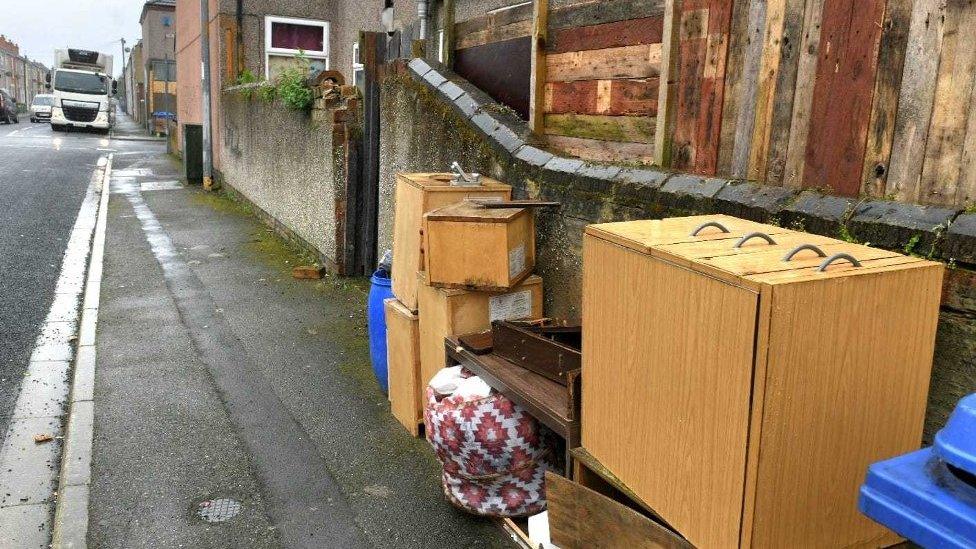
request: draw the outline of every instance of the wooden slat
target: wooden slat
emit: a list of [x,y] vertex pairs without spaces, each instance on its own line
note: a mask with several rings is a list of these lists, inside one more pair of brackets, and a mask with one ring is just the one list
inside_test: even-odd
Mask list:
[[552,543],[564,549],[586,549],[594,547],[621,547],[646,549],[687,548],[691,545],[653,520],[626,506],[596,492],[553,473],[546,472],[546,482],[549,516],[550,536]]
[[549,65],[545,49],[548,38],[548,19],[549,11],[548,0],[535,0],[533,7],[531,55],[530,93],[529,110],[528,116],[530,129],[540,135],[544,129],[544,116],[545,87]]
[[661,64],[661,44],[650,44],[555,54],[546,56],[547,81],[564,81],[623,78],[641,78],[659,76]]
[[456,40],[456,49],[462,49],[528,36],[532,35],[533,23],[531,19],[502,26],[492,26],[477,32],[466,34],[458,34]]
[[784,19],[788,0],[769,0],[766,10],[766,17],[763,34],[762,50],[756,90],[756,101],[755,116],[749,159],[748,178],[755,180],[764,180],[767,164],[771,121],[774,104],[774,94],[781,57],[780,48],[784,27]]
[[920,182],[919,200],[924,203],[951,205],[957,203],[960,174],[959,170],[966,136],[968,117],[964,116],[970,104],[976,72],[976,6],[969,0],[948,0],[946,9],[944,37],[938,74],[932,118]]
[[646,17],[596,25],[555,30],[551,34],[547,49],[549,54],[601,49],[626,46],[660,43],[662,38],[663,28],[663,17]]
[[656,139],[654,145],[654,162],[661,166],[669,166],[671,159],[672,134],[676,110],[679,52],[680,26],[683,0],[665,0],[661,53],[659,94],[657,124],[655,133]]
[[740,112],[736,122],[730,174],[735,177],[747,177],[757,109],[756,93],[763,48],[767,4],[766,0],[752,0],[750,4],[748,23],[749,42],[745,55],[745,63],[741,86]]
[[768,184],[782,184],[786,165],[797,81],[799,50],[802,44],[805,0],[786,0],[783,16],[783,25],[779,44],[780,56],[774,90],[772,94],[772,109],[769,121],[767,152],[767,168],[762,180]]
[[664,14],[665,0],[601,0],[581,3],[553,10],[550,15],[550,31],[558,29],[588,26],[632,19],[651,17],[660,17]]
[[701,7],[695,2],[688,1],[683,4],[678,25],[677,62],[676,77],[676,95],[674,120],[670,137],[671,143],[671,151],[669,167],[680,170],[688,170],[694,165],[696,149],[695,144],[699,113],[702,109],[701,96],[702,74],[704,70],[709,20],[709,11],[707,7]]
[[735,132],[738,118],[743,105],[743,88],[747,83],[745,71],[747,66],[746,51],[749,40],[749,10],[751,2],[744,1],[733,2],[729,36],[729,42],[726,65],[725,91],[723,97],[723,104],[717,165],[717,173],[731,176],[732,170],[732,158],[735,142]]
[[806,160],[806,152],[815,80],[820,52],[822,14],[825,0],[807,0],[803,26],[803,36],[799,53],[796,83],[794,93],[792,118],[783,181],[784,185],[793,188],[801,187],[803,179],[803,171]]
[[962,159],[960,163],[960,182],[957,191],[955,205],[969,207],[976,203],[976,93],[973,93],[968,110],[968,121]]
[[580,137],[607,141],[624,142],[653,143],[656,122],[654,117],[638,116],[609,116],[565,114],[546,114],[545,119],[545,133],[553,135]]
[[902,79],[911,18],[912,0],[888,0],[878,57],[878,76],[876,80],[872,110],[861,180],[861,192],[866,195],[879,197],[884,195],[884,191],[894,132],[895,116],[897,112],[898,94]]
[[727,67],[727,60],[732,12],[732,3],[725,0],[709,0],[709,20],[706,39],[706,47],[700,92],[700,103],[695,144],[695,160],[693,171],[700,174],[713,175],[717,174],[718,156],[721,134],[722,109],[724,104],[725,82]]
[[658,94],[658,78],[642,79],[588,80],[569,82],[551,82],[546,85],[545,96],[545,112],[551,114],[569,114],[632,115],[655,116],[657,112]]
[[824,5],[821,36],[821,57],[818,65],[803,181],[803,187],[828,187],[845,196],[857,196],[859,192],[877,65],[877,58],[885,0],[827,0]]
[[547,140],[551,149],[559,151],[587,160],[605,162],[634,162],[649,163],[653,162],[653,145],[645,143],[618,142],[552,135],[548,135]]
[[455,25],[455,29],[458,35],[470,34],[483,31],[490,27],[499,27],[522,21],[532,20],[534,7],[532,3],[527,3],[510,8],[500,10],[461,22],[459,22]]
[[913,9],[901,89],[899,93],[898,112],[896,117],[891,159],[885,194],[904,201],[917,201],[919,196],[918,181],[921,173],[936,87],[936,81],[943,40],[945,0],[916,0]]

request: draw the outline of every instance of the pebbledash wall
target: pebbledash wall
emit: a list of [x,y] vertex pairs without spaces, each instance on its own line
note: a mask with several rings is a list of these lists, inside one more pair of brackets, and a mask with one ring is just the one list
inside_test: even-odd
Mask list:
[[[702,177],[635,166],[589,164],[577,159],[554,156],[533,143],[525,123],[458,76],[430,62],[418,59],[389,71],[381,93],[380,249],[391,246],[395,173],[445,171],[455,159],[469,170],[477,171],[515,186],[517,196],[559,201],[564,205],[558,211],[542,210],[538,214],[538,272],[545,280],[546,314],[555,318],[580,318],[582,232],[587,223],[713,213],[723,213],[925,256],[948,262],[925,434],[928,441],[945,420],[959,398],[976,390],[976,272],[969,269],[976,264],[976,214],[959,210],[868,199],[862,201],[736,180]],[[850,328],[861,337],[871,337],[871,333],[858,333],[857,325]]]

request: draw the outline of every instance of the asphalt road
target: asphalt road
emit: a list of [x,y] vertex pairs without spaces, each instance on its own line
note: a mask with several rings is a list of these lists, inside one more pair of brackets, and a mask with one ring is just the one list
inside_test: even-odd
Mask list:
[[0,439],[6,433],[12,408],[40,326],[50,307],[63,253],[98,158],[114,150],[138,147],[138,142],[116,142],[103,135],[77,132],[54,134],[46,123],[32,124],[22,115],[20,124],[0,125],[0,335]]

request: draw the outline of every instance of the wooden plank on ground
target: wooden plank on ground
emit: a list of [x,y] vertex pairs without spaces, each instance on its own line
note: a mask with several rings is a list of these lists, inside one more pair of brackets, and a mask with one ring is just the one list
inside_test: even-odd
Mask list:
[[803,187],[827,187],[844,196],[858,196],[861,186],[860,182],[871,110],[885,0],[826,0],[822,20],[820,59],[818,64],[803,180]]
[[551,541],[558,546],[567,549],[598,547],[656,548],[689,548],[690,544],[663,526],[627,506],[551,472],[546,472],[546,481]]
[[660,72],[662,44],[650,44],[555,54],[546,56],[548,81],[564,81],[623,78],[641,78],[658,76]]
[[663,30],[662,35],[658,111],[654,148],[654,161],[657,165],[666,167],[670,166],[673,129],[676,110],[675,106],[677,95],[677,90],[679,59],[680,28],[683,0],[665,0]]
[[976,72],[976,5],[970,0],[947,0],[944,35],[929,136],[926,147],[923,168],[921,176],[919,200],[923,203],[949,205],[956,203],[956,195],[959,185],[960,167],[968,122],[968,117],[964,115],[970,104]]
[[651,144],[644,143],[618,142],[554,135],[547,135],[548,146],[553,150],[562,152],[585,160],[601,162],[634,162],[650,164],[654,162],[654,150]]
[[739,113],[735,126],[730,176],[747,178],[755,124],[757,103],[756,92],[762,56],[767,4],[766,0],[751,0],[748,17],[748,32],[749,40],[745,54],[745,64],[740,88]]
[[732,157],[735,141],[735,132],[743,101],[743,87],[747,84],[745,70],[747,66],[746,51],[749,40],[749,11],[751,2],[743,0],[733,3],[730,24],[729,43],[726,61],[726,74],[723,99],[722,117],[720,125],[720,140],[717,161],[717,173],[730,176],[732,169]]
[[891,150],[898,99],[898,95],[901,84],[911,19],[912,0],[888,0],[884,21],[878,59],[878,68],[870,123],[861,180],[861,191],[864,195],[879,197],[883,196]]
[[779,53],[784,27],[784,19],[788,0],[770,0],[767,4],[761,57],[756,90],[756,101],[755,118],[749,158],[748,178],[755,180],[763,180],[766,172],[771,122],[774,103],[774,94],[781,57]]
[[788,151],[789,139],[791,131],[796,87],[797,83],[799,51],[802,43],[806,0],[786,0],[783,18],[783,26],[780,42],[780,57],[774,91],[772,95],[772,109],[769,124],[767,169],[762,180],[768,184],[781,185],[783,181]]
[[532,34],[533,22],[530,18],[530,20],[521,21],[502,26],[492,26],[480,31],[463,35],[458,34],[456,40],[456,49],[463,49],[511,39],[529,36]]
[[942,49],[945,9],[945,0],[915,0],[912,11],[912,17],[895,125],[891,157],[885,194],[898,200],[914,202],[919,198],[919,180],[924,160],[924,154],[932,112],[939,63]]
[[548,53],[552,54],[579,51],[603,49],[614,47],[660,43],[662,38],[663,28],[663,17],[648,17],[588,26],[553,30],[548,43]]
[[546,134],[602,140],[607,141],[649,143],[653,143],[655,128],[655,118],[643,116],[609,116],[566,114],[546,114],[545,119],[545,130]]
[[536,0],[533,4],[533,12],[531,38],[530,94],[528,120],[530,129],[537,134],[542,134],[544,130],[545,96],[545,84],[547,80],[548,66],[548,57],[545,51],[548,38],[548,21],[549,9],[548,0]]
[[634,19],[663,16],[665,6],[665,0],[601,0],[580,3],[575,5],[552,10],[550,17],[550,32],[557,29],[581,27]]
[[545,112],[551,114],[593,114],[617,116],[628,115],[656,116],[658,99],[658,78],[640,79],[586,80],[567,82],[551,82],[546,84],[545,95]]
[[783,181],[784,186],[799,189],[802,185],[804,168],[806,160],[806,151],[816,75],[820,52],[822,16],[824,0],[807,0],[804,17],[803,34],[797,65],[796,85],[794,91],[793,108]]

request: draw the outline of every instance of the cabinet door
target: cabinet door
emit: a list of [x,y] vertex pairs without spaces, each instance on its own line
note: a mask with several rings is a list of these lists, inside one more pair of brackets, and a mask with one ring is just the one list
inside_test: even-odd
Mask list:
[[735,547],[739,544],[758,294],[589,235],[584,239],[582,445],[650,507],[697,547]]

